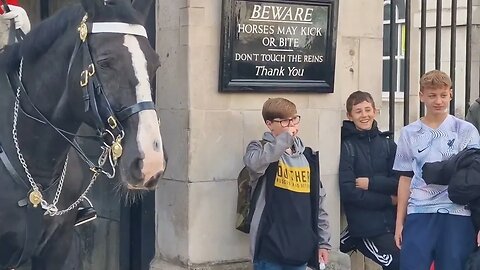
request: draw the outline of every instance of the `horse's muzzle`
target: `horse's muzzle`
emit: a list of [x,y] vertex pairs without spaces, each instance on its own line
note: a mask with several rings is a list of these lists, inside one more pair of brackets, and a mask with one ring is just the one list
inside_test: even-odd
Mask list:
[[[147,179],[145,174],[143,173],[141,168],[143,167],[144,163],[142,159],[137,159],[130,165],[130,176],[133,181],[129,181],[128,186],[129,189],[134,189],[138,190],[141,189],[146,190],[144,189],[151,190],[155,188],[159,180],[164,174],[164,166],[161,166],[162,169],[156,172],[154,175]],[[165,160],[162,165],[166,163]]]

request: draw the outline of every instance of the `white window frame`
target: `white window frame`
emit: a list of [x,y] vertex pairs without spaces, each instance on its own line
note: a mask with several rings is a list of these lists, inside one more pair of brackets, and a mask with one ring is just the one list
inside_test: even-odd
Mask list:
[[[396,62],[397,68],[396,78],[395,97],[396,100],[403,100],[404,96],[404,91],[401,91],[400,87],[400,83],[403,78],[403,74],[401,74],[401,60],[405,61],[405,55],[403,43],[403,37],[402,32],[406,31],[405,26],[405,18],[399,18],[399,11],[397,6],[395,6],[395,23],[397,27],[397,47],[396,52],[394,55],[394,61]],[[382,99],[388,100],[389,96],[389,91],[384,91],[383,86],[383,80],[385,79],[382,74]],[[383,25],[390,25],[390,18],[383,18]],[[391,56],[382,56],[382,66],[386,61],[384,60],[389,60]],[[385,6],[392,4],[390,0],[385,0],[383,4],[385,11]],[[393,27],[390,27],[391,32],[393,29]],[[382,38],[390,38],[385,36]],[[382,52],[383,55],[383,49]]]

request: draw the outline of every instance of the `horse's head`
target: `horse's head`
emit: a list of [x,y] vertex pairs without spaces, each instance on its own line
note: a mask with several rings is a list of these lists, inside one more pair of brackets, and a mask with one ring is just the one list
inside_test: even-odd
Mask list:
[[[87,16],[79,29],[80,35],[86,35],[84,43],[79,50],[83,50],[83,67],[80,80],[82,85],[83,100],[86,94],[90,101],[86,101],[80,114],[89,125],[103,132],[106,145],[112,146],[112,157],[118,160],[118,169],[121,179],[127,183],[129,188],[136,189],[150,189],[155,187],[165,168],[166,163],[164,156],[162,140],[159,127],[160,123],[153,105],[151,84],[159,64],[159,58],[147,40],[145,30],[142,25],[146,14],[141,14],[140,10],[146,11],[145,6],[135,9],[129,0],[82,0],[82,5],[86,11]],[[137,0],[137,4],[143,1],[142,5],[151,5],[152,1]]]

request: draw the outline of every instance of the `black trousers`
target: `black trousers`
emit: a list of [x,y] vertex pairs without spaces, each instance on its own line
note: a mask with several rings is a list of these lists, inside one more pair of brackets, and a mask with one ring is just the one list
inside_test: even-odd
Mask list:
[[341,237],[341,250],[343,244],[348,249],[344,251],[353,250],[357,250],[361,252],[364,256],[369,258],[378,264],[381,265],[384,270],[399,270],[400,251],[396,245],[394,239],[394,233],[388,233],[373,237],[365,238],[351,237],[347,231],[343,231]]

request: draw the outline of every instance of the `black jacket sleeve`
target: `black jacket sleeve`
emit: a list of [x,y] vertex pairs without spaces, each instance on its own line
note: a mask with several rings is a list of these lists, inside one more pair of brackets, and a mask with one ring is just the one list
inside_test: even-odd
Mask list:
[[393,169],[393,163],[395,159],[396,149],[396,144],[392,140],[388,139],[389,147],[390,150],[388,152],[389,154],[387,162],[387,168],[385,168],[386,172],[387,172],[386,176],[373,176],[369,178],[369,190],[377,192],[388,195],[395,195],[397,194],[399,178],[397,174],[394,173]]
[[473,151],[465,152],[464,158],[460,159],[458,163],[459,164],[452,175],[451,180],[449,184],[448,191],[449,198],[455,203],[463,205],[470,204],[474,201],[476,201],[476,207],[480,207],[480,153],[474,149]]
[[425,163],[422,168],[422,177],[424,180],[426,184],[448,185],[450,181],[450,178],[451,174],[447,169],[446,171],[448,161],[450,160],[446,160],[444,161]]
[[358,207],[362,207],[370,209],[381,209],[392,206],[391,198],[390,196],[367,190],[367,191],[357,188],[356,189],[355,183],[356,177],[354,171],[354,157],[350,155],[344,142],[343,144],[342,142],[339,169],[339,182],[341,199],[343,203],[347,203],[354,204]]

